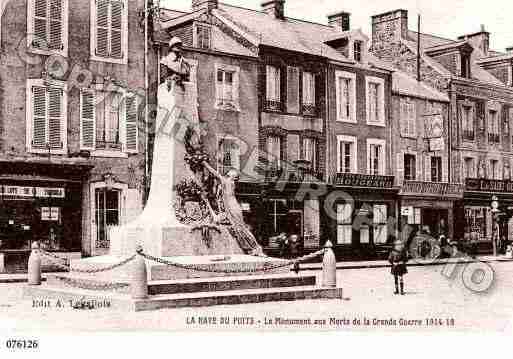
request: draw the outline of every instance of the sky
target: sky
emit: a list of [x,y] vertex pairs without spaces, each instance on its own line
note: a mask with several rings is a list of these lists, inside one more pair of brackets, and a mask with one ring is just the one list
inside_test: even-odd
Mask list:
[[[481,24],[485,25],[486,30],[491,33],[490,38],[490,48],[503,52],[506,47],[513,46],[513,2],[508,0],[372,0],[286,0],[285,7],[286,16],[322,23],[327,23],[326,15],[341,11],[351,12],[351,28],[360,28],[370,36],[370,16],[399,8],[409,10],[409,27],[412,31],[417,29],[417,14],[422,14],[422,32],[429,33],[453,39],[459,36],[480,31]],[[161,6],[181,10],[190,10],[191,0],[161,0]],[[259,10],[262,0],[223,0],[220,2]]]

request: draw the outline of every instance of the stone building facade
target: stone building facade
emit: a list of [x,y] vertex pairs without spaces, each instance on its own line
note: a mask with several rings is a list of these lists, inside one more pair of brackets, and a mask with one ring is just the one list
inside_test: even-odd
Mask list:
[[13,250],[29,248],[32,241],[39,240],[47,250],[66,252],[80,252],[85,256],[107,253],[109,245],[108,227],[129,221],[139,213],[143,205],[145,169],[145,144],[144,119],[140,112],[140,105],[144,103],[144,37],[139,25],[139,12],[144,9],[144,0],[21,0],[6,2],[1,18],[0,88],[0,162],[1,208],[0,221],[2,248]]
[[[492,227],[493,220],[490,210],[490,200],[493,195],[497,195],[504,211],[511,205],[511,193],[508,186],[511,180],[511,162],[513,153],[511,146],[510,124],[512,117],[511,58],[510,54],[490,50],[490,35],[483,27],[480,32],[462,36],[456,40],[452,40],[408,30],[408,13],[404,10],[396,10],[382,14],[372,16],[373,33],[372,48],[373,54],[389,62],[415,79],[417,75],[417,47],[420,40],[420,81],[449,96],[449,108],[448,145],[450,150],[448,179],[450,183],[465,185],[463,199],[455,207],[454,238],[459,239],[475,239],[485,251],[491,249]],[[501,221],[499,235],[508,238],[512,237],[511,219],[505,215]]]

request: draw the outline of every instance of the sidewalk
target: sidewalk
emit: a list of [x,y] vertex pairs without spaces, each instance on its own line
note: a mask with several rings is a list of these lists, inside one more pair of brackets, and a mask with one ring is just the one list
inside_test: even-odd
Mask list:
[[[445,258],[433,260],[427,260],[413,259],[408,262],[408,266],[425,266],[444,265],[448,263],[457,263],[464,264],[462,263],[483,262],[487,263],[496,262],[513,262],[513,258],[502,256],[478,256],[475,260],[470,257],[450,258]],[[385,260],[377,260],[375,261],[355,261],[351,262],[349,261],[337,262],[337,269],[358,269],[381,268],[390,267],[390,263]],[[322,269],[322,263],[305,263],[300,265],[301,270],[318,270]]]
[[[509,258],[504,256],[478,256],[475,260],[469,257],[453,258],[447,258],[435,260],[411,260],[408,262],[408,266],[425,266],[444,265],[447,263],[470,263],[479,261],[488,263],[495,262],[513,262],[513,258]],[[337,269],[345,270],[350,269],[359,269],[382,268],[390,267],[390,262],[383,260],[379,260],[377,261],[369,261],[337,262]],[[0,273],[0,284],[5,283],[22,283],[27,282],[27,273],[21,273],[9,274],[7,273]],[[318,270],[322,269],[322,263],[304,263],[300,265],[301,270]],[[46,274],[59,274],[57,273],[42,273],[42,281],[46,281]],[[60,272],[61,275],[64,272]]]

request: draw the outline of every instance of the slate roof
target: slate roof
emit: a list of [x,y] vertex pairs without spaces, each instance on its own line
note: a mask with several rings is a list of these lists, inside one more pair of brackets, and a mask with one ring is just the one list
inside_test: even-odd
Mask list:
[[309,22],[287,17],[284,20],[276,19],[261,11],[248,9],[226,4],[219,4],[218,9],[213,9],[213,14],[232,23],[241,30],[248,39],[256,45],[265,45],[308,54],[326,57],[335,61],[348,62],[353,62],[334,49],[323,43],[341,32],[330,26]]
[[395,71],[392,75],[392,91],[398,94],[410,96],[429,100],[433,100],[441,102],[449,102],[449,97],[445,94],[438,91],[428,86],[421,82],[417,81],[407,74],[401,71]]
[[[461,46],[461,43],[466,41],[457,40],[453,40],[433,35],[422,33],[420,33],[421,47],[421,52],[437,49],[442,49],[445,47]],[[487,71],[481,68],[477,61],[485,56],[479,49],[475,48],[472,53],[471,70],[471,74],[474,79],[491,84],[504,86],[504,84]],[[446,76],[454,77],[455,75],[452,74],[434,59],[424,54],[423,55],[423,59],[440,72]],[[409,30],[408,33],[409,40],[404,40],[404,42],[408,44],[411,51],[417,54],[417,42],[418,32]]]

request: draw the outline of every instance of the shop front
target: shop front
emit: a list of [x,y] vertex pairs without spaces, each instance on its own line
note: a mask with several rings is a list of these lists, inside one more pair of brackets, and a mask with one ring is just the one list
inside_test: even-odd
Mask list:
[[[497,238],[498,240],[509,241],[513,241],[513,222],[512,218],[513,208],[513,181],[505,180],[475,179],[470,178],[466,180],[464,197],[457,211],[458,221],[457,227],[459,237],[467,247],[473,247],[476,252],[480,254],[489,254],[493,253],[493,245],[492,238]],[[497,198],[499,206],[498,210],[500,214],[497,218],[497,226],[494,226],[494,217],[491,204],[493,196]],[[498,229],[498,233],[494,233],[494,228]],[[496,244],[500,247],[500,243]]]
[[34,241],[38,241],[44,250],[56,252],[81,252],[82,194],[82,175],[87,171],[88,167],[59,165],[51,164],[6,162],[2,163],[0,175],[0,250],[6,259],[7,265],[23,265]]
[[302,253],[308,253],[318,250],[321,245],[321,222],[322,198],[311,198],[302,194],[306,186],[316,186],[315,180],[311,182],[290,181],[281,183],[274,181],[263,181],[259,183],[239,183],[237,191],[237,195],[242,207],[246,224],[250,227],[267,254],[275,256],[283,255],[283,239],[295,235],[299,238]]
[[335,176],[330,193],[326,198],[330,223],[330,236],[334,245],[336,255],[338,260],[368,260],[382,258],[386,256],[390,248],[391,243],[395,237],[397,205],[397,189],[393,186],[394,176],[365,175],[361,174],[340,173]]
[[401,228],[410,227],[410,238],[420,231],[437,239],[442,235],[449,239],[454,239],[454,212],[457,202],[463,200],[464,186],[459,184],[436,182],[410,181],[408,180],[404,182],[399,195],[401,219],[400,217]]

